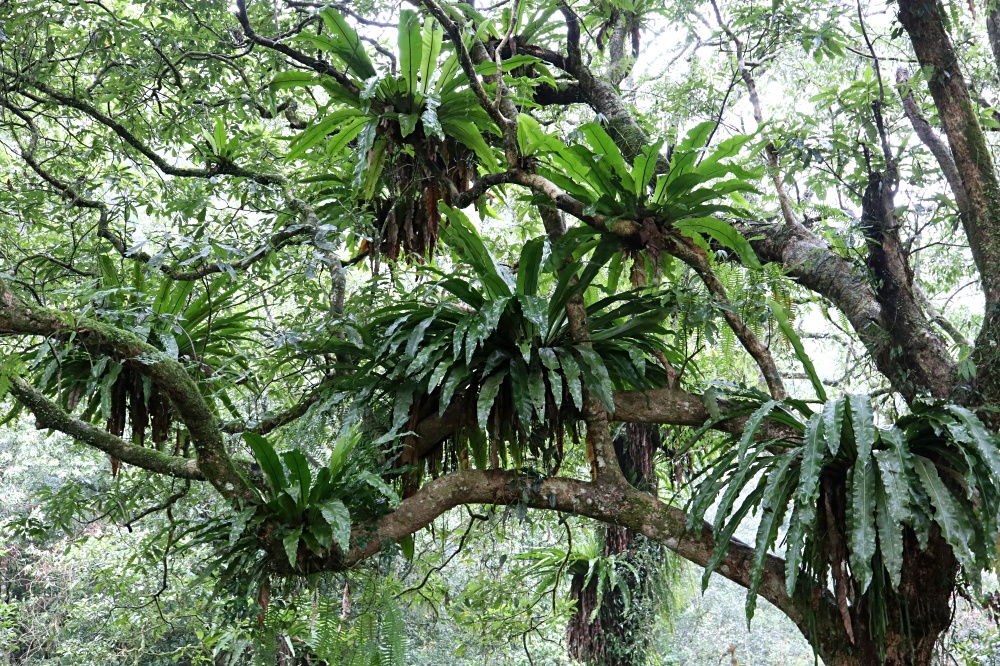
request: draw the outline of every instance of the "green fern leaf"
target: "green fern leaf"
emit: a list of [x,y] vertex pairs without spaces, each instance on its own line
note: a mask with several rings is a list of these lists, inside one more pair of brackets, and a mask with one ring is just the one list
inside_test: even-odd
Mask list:
[[848,495],[847,518],[849,557],[852,574],[859,585],[861,593],[867,590],[873,575],[871,561],[876,549],[875,514],[875,473],[874,464],[870,455],[857,460],[852,470]]

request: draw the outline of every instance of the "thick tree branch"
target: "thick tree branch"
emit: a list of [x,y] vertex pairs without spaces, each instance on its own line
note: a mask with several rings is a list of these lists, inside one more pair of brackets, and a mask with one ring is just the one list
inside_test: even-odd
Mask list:
[[[538,479],[499,471],[461,471],[438,478],[401,503],[394,512],[380,519],[372,531],[355,529],[350,552],[343,555],[307,563],[306,572],[347,568],[378,553],[385,542],[396,541],[428,525],[437,517],[454,507],[467,504],[513,505],[524,504],[529,507],[578,515],[625,527],[663,544],[686,559],[701,566],[707,564],[716,545],[708,524],[691,532],[686,531],[687,514],[623,483],[587,482],[563,478]],[[768,555],[759,594],[780,609],[807,633],[809,620],[794,599],[786,595],[784,578],[784,560]],[[803,574],[798,578],[802,597],[815,600],[815,620],[846,642],[832,596],[824,587]],[[744,587],[749,585],[754,548],[732,539],[727,554],[717,569],[718,573]],[[831,645],[820,650],[832,650]]]
[[737,226],[743,235],[752,239],[751,244],[761,261],[779,263],[803,286],[826,298],[844,313],[879,369],[908,402],[922,393],[950,392],[952,385],[950,381],[941,386],[926,382],[949,374],[952,362],[945,350],[941,350],[936,336],[926,337],[923,325],[908,332],[904,327],[895,326],[899,333],[907,336],[907,341],[902,345],[895,341],[890,333],[894,325],[881,304],[868,276],[852,262],[836,253],[825,241],[802,226],[745,223]]
[[899,19],[909,36],[919,62],[929,72],[928,85],[944,129],[968,199],[968,209],[962,220],[986,299],[983,325],[978,337],[974,356],[977,367],[977,385],[980,395],[972,397],[973,402],[996,403],[1000,398],[1000,276],[1000,186],[993,161],[954,48],[945,27],[939,0],[899,0]]
[[[615,141],[628,161],[634,160],[650,142],[648,135],[638,124],[612,83],[594,75],[584,61],[580,44],[581,31],[580,18],[568,5],[562,4],[560,8],[565,19],[567,30],[567,55],[564,62],[566,71],[574,76],[579,83],[581,93],[592,107],[606,117],[609,133]],[[663,173],[670,169],[666,159],[661,157],[657,164],[657,173]]]
[[947,397],[950,392],[954,367],[949,356],[945,342],[932,328],[920,307],[914,290],[913,277],[908,255],[899,236],[899,224],[896,218],[894,198],[898,177],[889,147],[889,141],[882,117],[880,102],[872,103],[877,128],[882,139],[886,163],[886,174],[870,171],[868,184],[862,199],[861,227],[868,245],[867,264],[874,277],[873,285],[882,310],[882,325],[889,333],[894,343],[911,355],[913,362],[907,369],[911,372],[904,380],[910,384],[908,392],[918,393],[928,391],[936,397]]

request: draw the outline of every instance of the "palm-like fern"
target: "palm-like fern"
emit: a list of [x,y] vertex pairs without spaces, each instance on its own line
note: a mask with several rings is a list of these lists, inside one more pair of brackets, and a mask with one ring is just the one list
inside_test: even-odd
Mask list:
[[[972,412],[955,404],[932,402],[916,404],[912,412],[890,427],[877,427],[868,395],[853,395],[826,402],[819,412],[798,401],[757,400],[745,403],[746,427],[737,444],[720,458],[695,492],[690,504],[690,528],[700,523],[713,503],[718,502],[713,525],[718,543],[705,571],[705,583],[727,552],[728,544],[740,523],[753,510],[761,510],[747,601],[748,618],[752,617],[768,551],[774,546],[784,519],[791,509],[785,541],[786,581],[788,593],[793,595],[801,572],[821,582],[831,573],[830,531],[839,530],[845,543],[856,597],[882,600],[899,585],[904,562],[904,529],[912,530],[921,546],[926,547],[934,524],[951,547],[967,579],[977,586],[980,572],[995,560],[998,528],[1000,460],[996,439]],[[844,525],[830,524],[824,507],[830,503],[847,506]],[[763,435],[767,420],[782,427],[780,436],[768,438]]]
[[[618,248],[614,239],[575,233],[545,259],[545,240],[539,237],[526,243],[520,256],[516,278],[493,258],[468,219],[458,211],[445,208],[451,223],[443,229],[443,239],[473,271],[470,280],[445,275],[425,288],[420,296],[380,311],[363,334],[370,359],[357,375],[363,387],[357,401],[364,405],[380,394],[394,398],[394,429],[401,433],[422,417],[454,408],[463,413],[476,464],[486,466],[486,450],[479,429],[486,430],[519,467],[526,453],[539,454],[541,446],[561,437],[563,424],[575,422],[582,407],[584,385],[611,410],[613,389],[659,387],[667,380],[662,360],[677,364],[683,361],[665,341],[662,321],[670,310],[670,298],[650,291],[634,291],[608,296],[588,305],[589,345],[574,340],[567,323],[566,306],[572,298],[585,292]],[[539,287],[547,267],[568,262],[549,291]]]

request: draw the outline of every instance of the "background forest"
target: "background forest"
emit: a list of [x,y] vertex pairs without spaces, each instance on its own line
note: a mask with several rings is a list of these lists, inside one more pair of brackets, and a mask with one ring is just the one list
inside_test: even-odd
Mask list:
[[995,165],[1000,113],[1000,8],[994,0],[707,0],[359,0],[355,2],[172,0],[0,0],[0,661],[12,664],[728,664],[1000,664],[1000,592],[995,573],[1000,525],[1000,184]]

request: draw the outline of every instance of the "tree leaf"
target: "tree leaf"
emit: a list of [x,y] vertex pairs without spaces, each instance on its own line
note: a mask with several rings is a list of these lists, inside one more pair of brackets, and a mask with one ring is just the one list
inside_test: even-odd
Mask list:
[[795,497],[795,505],[786,536],[786,589],[789,595],[793,595],[799,571],[804,542],[813,530],[816,520],[821,475],[827,444],[824,435],[825,423],[821,414],[814,414],[807,423],[802,451],[802,457]]
[[870,455],[856,461],[852,469],[851,482],[848,493],[847,520],[849,559],[853,578],[857,581],[862,593],[868,588],[872,578],[872,570],[871,561],[876,549],[875,512],[875,490],[876,476],[873,462]]
[[745,609],[748,623],[752,619],[756,606],[757,593],[762,579],[768,553],[777,538],[778,531],[782,524],[789,500],[796,487],[796,476],[790,469],[799,452],[793,450],[778,457],[767,474],[767,482],[761,504],[762,512],[757,534]]
[[419,114],[402,114],[399,116],[400,136],[404,138],[412,134],[415,129],[420,118]]
[[512,296],[512,285],[507,282],[504,275],[473,224],[463,212],[453,208],[442,202],[439,206],[441,213],[448,217],[450,224],[443,226],[440,233],[443,241],[474,269],[487,294],[490,299]]
[[516,291],[519,295],[532,296],[537,296],[545,237],[537,237],[527,241],[523,246],[518,263],[516,282]]
[[672,223],[673,228],[685,235],[694,238],[702,234],[708,235],[721,245],[734,251],[743,264],[751,268],[758,269],[762,267],[755,253],[747,240],[730,225],[724,221],[711,217],[700,217],[698,218],[678,220]]
[[878,540],[883,563],[889,575],[890,583],[893,590],[897,590],[900,583],[903,560],[903,524],[894,518],[893,511],[889,508],[890,500],[885,488],[885,481],[876,484],[875,494],[876,506],[876,521],[878,532]]
[[577,345],[573,347],[579,355],[581,362],[580,367],[583,373],[586,388],[597,398],[608,412],[614,412],[613,388],[607,368],[603,360],[592,348],[582,345]]
[[848,397],[850,409],[858,460],[867,460],[874,444],[876,435],[876,427],[874,421],[873,409],[870,396],[866,394],[853,394]]
[[841,431],[846,407],[845,398],[839,398],[832,401],[827,401],[824,405],[823,413],[825,437],[830,454],[835,457],[839,450],[841,438]]
[[949,412],[965,425],[970,435],[976,451],[990,471],[991,476],[995,479],[1000,478],[1000,453],[998,449],[996,437],[992,436],[985,426],[973,412],[959,405],[952,404],[947,407]]
[[473,151],[486,168],[493,173],[499,169],[499,165],[492,149],[484,139],[478,127],[473,122],[449,119],[441,121],[441,126],[446,135],[451,136]]
[[477,422],[481,428],[487,429],[488,419],[496,397],[503,381],[507,375],[507,370],[500,370],[486,379],[481,386],[477,402]]
[[569,351],[560,348],[556,350],[566,381],[567,389],[575,406],[578,410],[582,409],[583,405],[581,373],[579,365]]
[[350,512],[342,500],[338,499],[330,499],[319,507],[321,515],[330,527],[333,533],[334,538],[340,547],[342,552],[347,552],[350,548],[351,524]]
[[400,12],[398,28],[398,42],[400,74],[406,85],[406,92],[412,96],[418,89],[418,79],[421,68],[423,51],[423,38],[418,13],[410,9],[405,9]]
[[297,561],[297,555],[298,547],[302,531],[301,527],[291,532],[282,539],[283,546],[290,565],[294,569],[298,569]]
[[624,189],[630,192],[634,190],[635,186],[630,171],[626,166],[621,151],[602,126],[596,123],[587,123],[579,129],[595,153],[601,156],[610,166],[613,171],[618,177]]
[[955,556],[968,576],[976,576],[981,569],[974,556],[971,546],[975,541],[976,534],[960,501],[947,487],[941,479],[933,462],[920,455],[914,455],[913,459],[915,471],[934,508],[934,520],[938,525],[947,543],[951,546]]
[[295,448],[285,452],[281,456],[285,463],[290,474],[290,481],[298,487],[300,493],[299,498],[299,503],[301,507],[308,503],[310,486],[312,479],[308,463],[304,455]]
[[328,6],[319,13],[330,34],[333,39],[332,44],[333,51],[347,66],[350,71],[363,81],[367,80],[375,76],[376,72],[356,32],[346,21],[342,15],[333,8]]
[[[790,323],[787,310],[781,305],[775,301],[769,299],[768,303],[781,330],[791,343],[798,359],[802,365],[813,386],[819,400],[826,402],[827,396],[823,385],[810,358],[806,352],[798,335]],[[839,429],[838,431],[838,442],[839,440]]]
[[752,507],[759,502],[765,490],[765,478],[762,478],[755,489],[746,498],[738,510],[734,513],[732,518],[723,529],[715,528],[715,534],[716,544],[711,557],[706,565],[702,580],[702,587],[703,591],[707,588],[711,575],[728,552],[730,541],[741,523]]
[[693,530],[698,523],[704,520],[705,514],[717,497],[719,492],[725,484],[723,477],[730,470],[730,466],[735,459],[737,453],[734,449],[725,453],[718,459],[712,463],[712,467],[707,477],[700,482],[689,504],[687,524],[687,530]]
[[244,432],[242,436],[247,443],[270,484],[272,491],[276,493],[287,486],[287,481],[284,470],[276,452],[271,444],[264,436],[250,432]]
[[642,152],[634,161],[631,175],[633,182],[633,192],[637,197],[644,198],[647,192],[648,186],[656,174],[655,173],[660,150],[663,144],[662,139],[648,146],[644,147]]
[[781,403],[779,400],[768,400],[749,417],[744,427],[739,446],[739,460],[742,465],[747,452],[762,423]]
[[312,72],[308,72],[293,70],[278,73],[270,80],[269,87],[272,92],[276,90],[304,86],[314,85],[318,83],[317,75]]
[[437,61],[442,49],[444,30],[440,23],[429,16],[425,21],[423,29],[423,50],[421,58],[421,74],[420,89],[422,93],[426,94],[429,88],[431,80],[437,66]]
[[894,521],[901,524],[908,522],[912,495],[910,485],[914,472],[912,465],[912,457],[908,445],[900,431],[896,427],[882,431],[881,436],[882,441],[890,444],[888,450],[876,450],[873,454],[877,464],[882,485],[886,494],[886,505],[890,515]]

